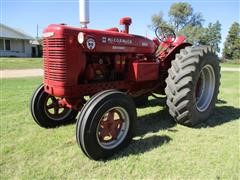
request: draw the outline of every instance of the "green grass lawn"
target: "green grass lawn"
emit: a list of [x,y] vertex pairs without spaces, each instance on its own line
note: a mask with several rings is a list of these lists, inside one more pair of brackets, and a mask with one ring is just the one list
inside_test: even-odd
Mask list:
[[43,64],[42,66],[42,58],[0,58],[0,70],[7,69],[23,69],[38,68],[42,68]]
[[33,120],[29,111],[29,102],[31,95],[34,90],[41,82],[42,78],[8,79],[1,80],[0,117],[0,139],[1,143],[0,150],[1,154],[0,159],[0,179],[94,179],[186,179],[238,179],[240,174],[239,169],[240,158],[239,145],[239,122],[240,110],[239,99],[240,95],[239,82],[236,77],[240,77],[238,72],[224,72],[222,75],[222,82],[221,91],[215,112],[213,116],[209,118],[207,122],[202,124],[195,128],[188,128],[174,123],[166,111],[164,100],[157,100],[151,99],[149,103],[149,107],[138,109],[137,134],[130,146],[126,148],[108,160],[98,162],[90,160],[80,151],[75,139],[75,125],[70,125],[54,129],[44,129],[39,127]]

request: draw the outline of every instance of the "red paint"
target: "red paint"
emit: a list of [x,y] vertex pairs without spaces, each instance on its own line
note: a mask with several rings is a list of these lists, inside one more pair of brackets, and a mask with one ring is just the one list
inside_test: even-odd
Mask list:
[[[92,95],[100,91],[110,89],[118,89],[124,91],[128,91],[129,94],[139,94],[151,92],[155,89],[161,92],[165,85],[164,81],[171,61],[180,49],[191,44],[184,43],[186,37],[180,36],[173,42],[160,43],[157,39],[151,40],[145,37],[136,35],[129,34],[129,27],[131,24],[131,17],[121,18],[120,23],[126,26],[122,33],[116,28],[107,29],[105,31],[74,27],[63,25],[50,25],[43,31],[51,37],[45,37],[43,42],[44,72],[44,80],[45,90],[48,94],[68,99],[61,102],[66,106],[73,108],[80,107],[79,103],[83,96]],[[156,49],[160,44],[165,50],[159,54],[155,54]],[[83,42],[78,42],[78,37],[82,38]]]
[[159,63],[157,62],[142,62],[136,61],[130,64],[130,80],[139,82],[142,81],[149,81],[156,80],[158,79],[159,69]]
[[132,21],[133,20],[129,17],[125,17],[121,19],[120,20],[120,25],[124,25],[125,26],[123,32],[128,34],[129,32],[129,26],[131,25]]
[[[99,130],[98,135],[101,142],[109,142],[115,140],[119,134],[123,123],[124,121],[121,116],[121,114],[117,111],[113,109],[114,110],[109,111],[106,117],[105,118],[105,114],[103,117],[100,121],[99,126]],[[119,118],[115,118],[115,116],[117,117]]]

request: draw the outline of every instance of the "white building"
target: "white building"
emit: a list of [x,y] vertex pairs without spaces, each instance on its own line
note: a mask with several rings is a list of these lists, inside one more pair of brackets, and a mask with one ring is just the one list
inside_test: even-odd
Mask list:
[[35,57],[39,56],[39,45],[35,44],[37,43],[31,44],[32,41],[33,43],[34,38],[18,30],[12,28],[0,23],[0,57]]

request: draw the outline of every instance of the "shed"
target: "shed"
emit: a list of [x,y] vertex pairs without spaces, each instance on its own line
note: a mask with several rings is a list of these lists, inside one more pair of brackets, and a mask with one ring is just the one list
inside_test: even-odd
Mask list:
[[32,43],[30,42],[35,42],[33,37],[30,36],[25,33],[18,30],[5,25],[0,23],[0,57],[36,57],[40,55],[39,50],[39,45],[37,45],[36,43]]

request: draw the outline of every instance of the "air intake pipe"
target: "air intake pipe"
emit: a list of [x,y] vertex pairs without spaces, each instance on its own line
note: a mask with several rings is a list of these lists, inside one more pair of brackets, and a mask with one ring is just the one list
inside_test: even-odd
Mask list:
[[87,28],[87,24],[91,21],[89,21],[89,0],[79,0],[79,13],[80,23],[82,28]]

